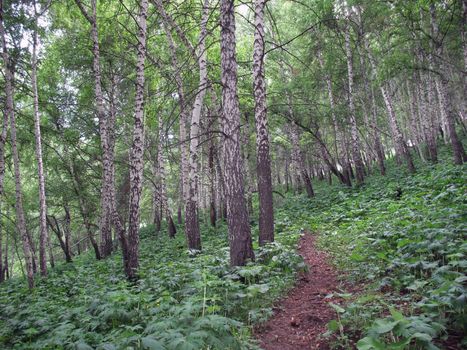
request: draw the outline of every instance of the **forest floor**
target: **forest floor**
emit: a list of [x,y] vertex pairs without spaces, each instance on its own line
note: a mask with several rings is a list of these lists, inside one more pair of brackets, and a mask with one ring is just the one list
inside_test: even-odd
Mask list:
[[[219,219],[217,227],[211,227],[207,219],[202,222],[203,252],[194,256],[187,250],[182,227],[174,239],[167,239],[165,231],[157,234],[151,225],[140,229],[140,281],[129,284],[123,273],[121,252],[117,251],[105,260],[96,261],[91,251],[75,256],[72,263],[60,263],[50,270],[47,278],[36,277],[36,289],[29,291],[19,270],[14,278],[0,285],[0,349],[30,350],[43,349],[97,350],[120,349],[151,350],[213,349],[258,350],[258,345],[265,349],[297,350],[306,349],[413,350],[467,349],[466,302],[467,245],[465,241],[467,204],[467,166],[454,166],[445,160],[435,165],[417,163],[417,172],[414,176],[389,161],[386,177],[375,174],[367,178],[364,186],[353,189],[316,180],[316,198],[290,193],[275,199],[275,242],[262,247],[257,244],[258,225],[251,222],[256,260],[242,267],[230,268],[227,224]],[[441,159],[448,159],[449,153],[441,152]],[[254,207],[257,213],[259,203],[255,200]]]
[[329,303],[334,302],[340,302],[339,297],[334,294],[339,292],[342,287],[338,279],[337,271],[329,264],[330,258],[325,252],[318,250],[315,243],[317,237],[307,232],[300,241],[298,249],[309,269],[301,274],[294,287],[285,298],[280,300],[274,308],[274,315],[265,323],[256,328],[255,334],[261,345],[266,350],[309,349],[328,349],[327,339],[322,338],[322,334],[326,332],[328,322],[337,317],[336,313]]

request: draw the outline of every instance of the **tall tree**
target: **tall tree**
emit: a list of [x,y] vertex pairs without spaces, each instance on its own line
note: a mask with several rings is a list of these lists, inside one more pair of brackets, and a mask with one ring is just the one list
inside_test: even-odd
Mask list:
[[188,196],[185,211],[186,216],[185,225],[185,230],[189,249],[194,250],[201,250],[201,240],[199,227],[198,210],[199,205],[198,200],[198,187],[199,177],[198,170],[199,152],[198,148],[199,142],[200,119],[207,87],[207,55],[205,41],[206,41],[209,0],[204,0],[203,5],[198,44],[198,52],[199,82],[198,89],[194,103],[191,117],[190,140],[189,177],[189,181]]
[[141,0],[139,3],[139,12],[137,20],[138,31],[137,36],[136,86],[135,91],[135,103],[134,116],[133,139],[130,156],[130,188],[129,211],[128,242],[127,260],[126,271],[127,277],[131,280],[137,278],[137,270],[139,266],[139,234],[140,212],[140,203],[141,199],[144,161],[143,157],[144,149],[144,93],[145,79],[144,72],[146,53],[146,41],[148,2],[147,0]]
[[234,266],[245,265],[248,259],[254,259],[248,213],[244,193],[244,182],[239,138],[240,114],[237,90],[237,71],[234,0],[221,0],[220,8],[221,40],[221,68],[222,102],[223,107],[221,121],[224,136],[223,145],[223,158],[225,166],[224,174],[225,190],[225,198],[227,206],[227,218],[229,234],[230,254],[230,264]]
[[14,63],[9,55],[6,40],[6,36],[4,24],[4,5],[3,0],[0,0],[0,37],[2,44],[2,56],[4,65],[5,91],[6,96],[5,101],[5,109],[4,113],[9,117],[10,128],[11,146],[13,157],[15,184],[15,196],[16,224],[23,244],[23,248],[28,284],[30,289],[34,288],[34,267],[33,250],[31,245],[32,241],[27,231],[25,215],[23,205],[23,201],[20,164],[19,154],[17,144],[16,120],[14,106]]
[[47,274],[47,263],[46,248],[48,240],[47,224],[46,219],[47,212],[45,186],[45,179],[42,155],[41,130],[40,122],[39,99],[37,81],[37,57],[38,35],[38,21],[40,14],[37,12],[36,1],[33,1],[34,15],[33,46],[31,64],[32,71],[31,76],[33,97],[34,115],[34,127],[36,147],[36,156],[38,167],[39,193],[39,205],[40,203],[39,214],[40,242],[39,249],[39,262],[41,275],[46,276]]
[[268,242],[274,241],[274,218],[270,154],[268,125],[266,103],[266,88],[264,62],[265,50],[264,11],[266,3],[265,0],[255,0],[254,6],[255,16],[255,27],[253,57],[253,89],[255,100],[256,147],[257,151],[257,177],[259,201],[259,244],[262,245]]
[[99,129],[102,152],[102,175],[101,198],[101,219],[100,223],[101,239],[101,246],[100,255],[104,258],[110,255],[112,251],[111,212],[111,200],[110,196],[113,184],[112,177],[112,164],[109,143],[109,131],[113,133],[113,130],[108,128],[108,121],[106,115],[102,90],[100,52],[98,32],[97,13],[97,0],[91,0],[91,14],[88,13],[81,0],[75,0],[81,12],[91,26],[91,33],[90,33],[92,44],[93,61],[94,85],[95,102],[99,124]]
[[[185,90],[181,73],[181,66],[180,66],[177,54],[177,47],[171,32],[172,26],[179,33],[180,31],[164,8],[161,0],[153,0],[156,7],[162,18],[163,26],[167,39],[171,55],[171,60],[174,71],[174,78],[177,90],[180,117],[179,122],[179,131],[180,153],[181,162],[180,163],[180,183],[181,189],[180,193],[181,201],[186,203],[188,199],[189,183],[189,163],[190,151],[189,147],[187,125],[189,117],[189,112]],[[178,35],[183,39],[185,35]],[[183,41],[189,43],[186,39]],[[180,208],[180,215],[181,213],[181,206]],[[194,56],[197,57],[196,53]]]
[[439,72],[439,77],[435,81],[438,92],[440,106],[440,110],[446,120],[447,128],[452,147],[453,153],[454,163],[459,165],[466,161],[467,161],[467,155],[460,140],[456,130],[455,121],[456,117],[452,99],[452,93],[449,86],[449,71],[446,62],[442,62],[444,53],[442,39],[440,36],[440,32],[437,21],[436,10],[435,4],[431,3],[430,8],[432,35],[435,47],[435,53],[431,56],[435,66]]
[[169,237],[174,238],[176,233],[176,229],[172,217],[168,203],[167,194],[166,176],[165,163],[164,148],[165,142],[164,131],[162,125],[162,116],[163,115],[159,114],[159,140],[157,162],[158,172],[158,178],[156,178],[158,190],[159,190],[158,197],[162,215],[161,214],[161,218],[165,215],[168,232]]
[[351,44],[350,23],[346,23],[345,28],[345,45],[348,79],[348,93],[349,115],[349,120],[351,128],[351,152],[354,164],[355,164],[356,179],[358,186],[364,182],[364,167],[361,152],[360,138],[358,132],[355,108],[354,99],[354,90],[353,55]]
[[[397,157],[403,158],[406,160],[408,169],[411,173],[415,172],[415,168],[412,157],[408,148],[406,141],[405,141],[398,122],[397,119],[392,98],[388,90],[382,83],[379,88],[385,104],[388,116],[388,120],[390,128]],[[374,76],[376,76],[377,67],[375,60],[367,42],[365,40],[365,46],[367,50],[368,57],[373,71]]]

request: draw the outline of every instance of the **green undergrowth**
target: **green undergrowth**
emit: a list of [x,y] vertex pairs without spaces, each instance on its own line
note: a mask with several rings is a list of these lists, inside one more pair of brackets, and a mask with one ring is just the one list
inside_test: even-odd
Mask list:
[[20,279],[9,281],[0,287],[0,349],[75,349],[79,350],[98,349],[106,350],[119,349],[248,349],[257,347],[251,339],[251,326],[271,316],[271,304],[292,285],[297,271],[304,269],[303,259],[296,253],[296,246],[301,233],[301,225],[288,222],[286,208],[277,209],[277,241],[261,249],[255,247],[256,261],[247,266],[233,269],[229,267],[228,255],[227,230],[224,224],[216,229],[206,226],[202,227],[203,250],[201,254],[191,255],[185,247],[185,240],[181,232],[172,240],[163,235],[156,236],[151,227],[141,230],[140,282],[133,284],[128,283],[122,273],[121,254],[117,253],[104,261],[95,261],[90,253],[76,258],[73,263],[63,264],[51,271],[48,279],[38,279],[36,288],[32,291],[27,290],[24,280]]
[[[466,315],[465,300],[466,244],[467,182],[466,166],[452,166],[443,153],[441,162],[435,165],[418,165],[416,174],[412,175],[388,162],[388,174],[384,177],[374,174],[368,177],[363,187],[350,189],[335,184],[330,186],[323,182],[316,184],[316,197],[312,200],[289,193],[283,200],[279,195],[276,213],[276,242],[260,249],[255,242],[256,261],[245,267],[231,269],[228,263],[227,229],[223,223],[216,229],[202,226],[203,252],[192,256],[186,249],[182,232],[172,241],[162,234],[156,235],[151,227],[142,228],[140,282],[129,284],[122,273],[121,256],[118,252],[104,261],[95,261],[90,253],[77,257],[72,264],[62,264],[53,270],[47,279],[38,279],[36,290],[28,291],[24,279],[14,279],[0,286],[0,349],[15,349],[254,349],[258,347],[251,339],[251,326],[265,320],[272,314],[271,304],[292,286],[297,272],[305,267],[302,258],[295,252],[298,239],[305,230],[320,232],[318,243],[321,249],[328,251],[344,279],[357,287],[338,295],[348,301],[334,306],[338,317],[329,323],[327,335],[333,347],[339,349],[443,349],[446,342],[462,347],[467,343],[459,335],[465,334]],[[257,241],[257,227],[253,221],[253,234]]]
[[359,291],[347,296],[349,300],[344,307],[334,306],[339,317],[328,324],[329,331],[326,335],[331,337],[334,348],[347,349],[356,347],[361,350],[382,349],[442,349],[445,342],[460,343],[459,348],[467,345],[466,339],[460,336],[466,333],[466,262],[467,166],[452,166],[444,154],[445,159],[435,165],[418,165],[417,174],[411,175],[390,163],[387,176],[373,175],[367,178],[365,185],[358,189],[347,189],[337,185],[331,186],[320,184],[317,189],[317,198],[310,201],[304,198],[296,199],[292,211],[299,217],[307,213],[309,227],[320,232],[319,243],[321,248],[331,253],[335,264]]

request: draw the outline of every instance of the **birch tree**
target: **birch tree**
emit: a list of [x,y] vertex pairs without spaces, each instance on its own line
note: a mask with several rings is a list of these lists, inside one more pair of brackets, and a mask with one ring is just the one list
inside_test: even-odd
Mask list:
[[265,243],[274,241],[274,216],[271,173],[271,165],[267,116],[266,101],[266,88],[264,62],[265,50],[264,10],[266,4],[265,0],[255,0],[254,6],[255,16],[255,27],[253,57],[253,89],[255,100],[256,147],[257,155],[257,177],[259,201],[259,244],[264,245]]
[[109,129],[104,104],[104,100],[102,91],[101,72],[100,51],[98,34],[97,11],[97,0],[91,0],[91,13],[88,12],[81,0],[75,0],[81,12],[91,26],[91,33],[90,33],[92,44],[93,62],[94,86],[95,102],[99,124],[99,129],[102,153],[102,175],[101,198],[101,214],[100,227],[101,247],[100,254],[104,258],[110,255],[112,251],[111,213],[111,200],[110,196],[113,184],[112,177],[112,161],[111,150],[109,146],[109,132],[113,132],[112,128]]
[[37,11],[36,1],[33,1],[34,15],[34,21],[33,40],[31,66],[32,70],[31,75],[33,98],[34,120],[34,128],[36,148],[36,157],[38,168],[39,194],[39,229],[40,233],[39,256],[40,271],[43,276],[47,276],[47,259],[46,252],[48,237],[46,217],[47,213],[45,185],[45,177],[43,164],[41,134],[39,103],[39,99],[37,81],[37,57],[38,35],[38,19],[40,15]]
[[222,101],[223,108],[221,122],[224,136],[223,143],[223,157],[225,165],[224,173],[225,191],[225,197],[227,208],[227,219],[229,235],[230,255],[230,264],[234,266],[245,265],[248,259],[254,259],[248,213],[244,193],[244,182],[239,138],[240,114],[237,90],[237,72],[234,1],[230,0],[221,0],[220,6],[221,42],[221,67]]
[[139,3],[139,12],[137,20],[137,50],[136,73],[135,102],[134,115],[133,138],[130,154],[130,188],[129,211],[128,240],[128,245],[126,271],[127,277],[131,280],[137,278],[137,270],[139,266],[139,234],[140,212],[140,205],[142,189],[144,160],[143,158],[144,148],[144,89],[145,79],[144,72],[146,53],[146,41],[148,2],[147,0],[141,0]]

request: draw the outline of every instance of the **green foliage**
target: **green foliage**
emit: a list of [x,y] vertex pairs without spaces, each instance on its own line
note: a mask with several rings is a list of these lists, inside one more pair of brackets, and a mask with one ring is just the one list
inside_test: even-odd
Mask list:
[[[419,165],[419,170],[415,176],[408,176],[393,168],[386,177],[372,176],[361,189],[347,189],[336,187],[318,188],[318,200],[306,205],[313,218],[315,227],[321,230],[319,242],[322,248],[332,253],[338,267],[344,270],[354,283],[367,285],[366,289],[353,298],[328,329],[338,340],[338,344],[349,346],[351,339],[361,337],[357,345],[359,349],[436,349],[435,344],[446,337],[449,332],[465,333],[466,320],[465,315],[465,280],[467,247],[465,243],[466,181],[466,166],[454,166],[443,162],[434,166]],[[322,199],[323,191],[328,195]],[[401,190],[402,196],[396,195]],[[341,335],[339,329],[345,330]]]
[[23,280],[17,279],[11,280],[0,287],[0,347],[6,349],[177,349],[243,349],[256,347],[249,337],[250,328],[253,324],[266,320],[272,313],[270,306],[274,300],[293,284],[296,272],[304,268],[303,259],[294,251],[301,232],[298,225],[289,225],[288,209],[284,208],[277,211],[278,228],[276,242],[256,250],[257,261],[243,267],[233,268],[229,267],[226,227],[222,223],[219,228],[203,227],[203,253],[191,257],[185,247],[184,234],[179,234],[173,241],[161,233],[157,235],[152,225],[141,229],[140,281],[135,284],[128,283],[123,274],[120,252],[103,261],[95,261],[90,253],[75,259],[74,264],[62,264],[50,272],[49,278],[37,280],[37,288],[31,292],[25,289]]

